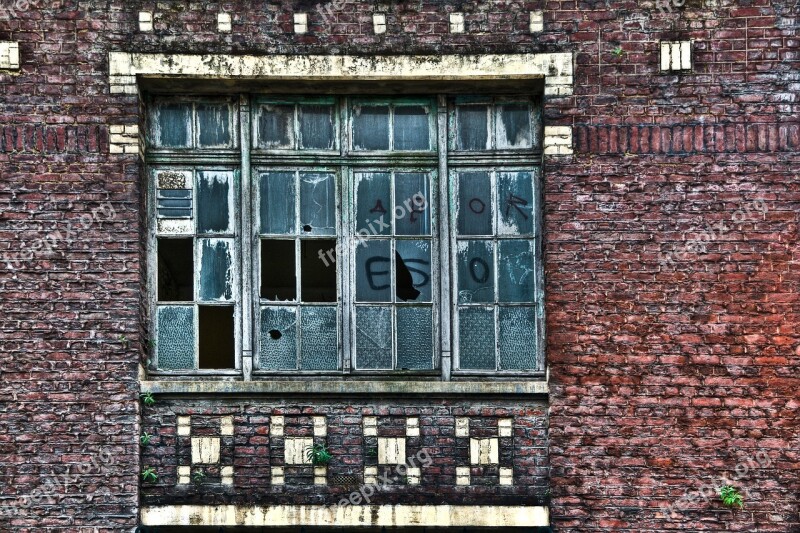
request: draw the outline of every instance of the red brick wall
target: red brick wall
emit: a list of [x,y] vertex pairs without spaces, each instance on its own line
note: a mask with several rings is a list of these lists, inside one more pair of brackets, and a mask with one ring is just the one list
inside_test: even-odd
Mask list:
[[[548,359],[551,371],[550,450],[553,524],[560,531],[791,531],[799,529],[800,464],[797,305],[798,117],[798,4],[791,1],[693,0],[665,15],[650,2],[403,2],[380,4],[389,15],[387,35],[372,36],[370,15],[375,3],[344,1],[295,8],[293,4],[238,0],[221,3],[66,0],[15,2],[0,0],[0,40],[20,41],[22,69],[0,75],[0,252],[12,262],[0,264],[0,494],[14,512],[0,518],[0,529],[129,529],[136,524],[139,426],[136,365],[142,351],[141,285],[141,194],[136,157],[108,154],[108,125],[138,123],[137,98],[108,94],[107,51],[253,53],[466,53],[575,52],[575,96],[547,99],[547,124],[573,126],[575,157],[546,159],[546,248]],[[704,486],[724,475],[734,478],[737,464],[750,465],[736,484],[746,493],[745,510],[733,513],[699,496]],[[658,41],[694,38],[694,71],[678,75],[658,72]],[[290,33],[295,9],[310,12],[310,33],[301,36]],[[527,11],[545,8],[545,32],[527,34]],[[139,34],[136,24],[138,9],[155,11],[155,32]],[[467,33],[448,34],[447,12],[466,12]],[[233,14],[233,33],[217,34],[215,16],[220,6]],[[68,483],[52,481],[82,468]],[[29,508],[22,497],[41,490]],[[666,517],[659,507],[672,504],[676,513]]]

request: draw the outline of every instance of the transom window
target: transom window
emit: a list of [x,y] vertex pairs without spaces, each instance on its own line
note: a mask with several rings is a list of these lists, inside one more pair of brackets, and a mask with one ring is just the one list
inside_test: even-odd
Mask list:
[[238,95],[230,97],[150,96],[147,100],[147,142],[151,308],[153,340],[150,372],[165,375],[207,374],[238,375],[252,366],[252,376],[387,374],[453,377],[474,374],[534,374],[543,372],[543,302],[541,268],[541,105],[538,96],[480,96],[362,97]]

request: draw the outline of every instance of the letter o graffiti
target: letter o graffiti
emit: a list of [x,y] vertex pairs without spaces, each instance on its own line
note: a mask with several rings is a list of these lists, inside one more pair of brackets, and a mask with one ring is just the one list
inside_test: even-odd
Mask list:
[[[479,214],[483,213],[485,209],[485,203],[481,199],[477,198],[472,198],[469,202],[469,206],[470,210],[474,213]],[[480,207],[476,209],[475,205],[476,204]]]
[[[477,257],[470,260],[469,269],[470,275],[473,280],[478,283],[484,283],[488,280],[490,271],[487,263],[482,259]],[[476,274],[475,267],[479,264],[483,270],[480,277]]]

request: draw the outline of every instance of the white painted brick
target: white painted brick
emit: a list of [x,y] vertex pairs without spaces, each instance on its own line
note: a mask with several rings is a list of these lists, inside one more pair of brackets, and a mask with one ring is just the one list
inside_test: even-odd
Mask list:
[[221,485],[233,485],[233,475],[234,471],[232,466],[225,466],[221,468]]
[[178,479],[177,483],[183,485],[189,484],[191,481],[191,466],[178,466]]
[[327,431],[326,416],[313,416],[314,430],[314,436],[327,436]]
[[230,13],[218,13],[217,18],[218,31],[221,33],[230,33],[232,30],[232,18]]
[[151,32],[153,29],[153,16],[152,12],[146,11],[140,11],[138,14],[138,19],[139,31],[144,32]]
[[465,20],[464,13],[456,12],[449,15],[449,21],[450,33],[465,33]]
[[284,417],[279,415],[271,416],[270,427],[270,436],[279,437],[284,435]]
[[293,18],[294,22],[294,32],[298,34],[303,34],[307,33],[308,29],[308,17],[307,13],[295,13]]
[[660,45],[660,67],[662,71],[672,71],[691,70],[692,66],[692,45],[691,41],[676,41],[672,42],[662,42]]
[[513,428],[513,419],[510,418],[498,419],[498,433],[500,437],[511,437]]
[[274,485],[283,485],[285,480],[284,473],[284,467],[272,467],[271,472],[271,483]]
[[384,465],[394,465],[405,464],[406,460],[405,445],[405,438],[390,438],[378,437],[378,463]]
[[227,416],[221,418],[220,423],[220,434],[223,436],[232,436],[234,433],[234,420],[233,416]]
[[387,26],[386,15],[381,13],[377,13],[373,15],[373,26],[375,34],[384,34],[387,30]]
[[499,470],[499,485],[513,485],[513,468],[507,467],[501,467]]
[[191,416],[177,416],[177,435],[182,436],[187,436],[191,434]]
[[458,437],[469,437],[469,419],[465,417],[456,418],[455,435]]
[[542,32],[544,28],[543,25],[543,11],[531,11],[529,14],[530,17],[529,22],[529,31],[532,33]]
[[284,443],[284,457],[286,465],[302,465],[313,464],[307,453],[307,449],[313,446],[313,438],[309,437],[286,437]]
[[365,485],[373,485],[377,483],[378,468],[374,466],[366,466],[364,470],[364,481],[363,481]]
[[363,419],[363,436],[377,436],[377,417],[371,416],[364,416]]
[[470,485],[470,467],[456,467],[456,485]]
[[493,465],[499,463],[499,439],[495,438],[472,438],[470,441],[470,462],[474,465]]
[[191,440],[192,464],[215,464],[219,462],[220,452],[220,438],[216,437],[193,437]]
[[417,467],[409,467],[407,470],[407,481],[409,485],[416,485],[420,484],[421,476],[421,468]]
[[327,485],[327,466],[318,466],[314,468],[314,485]]
[[420,435],[419,418],[406,418],[406,436],[411,437],[415,437]]

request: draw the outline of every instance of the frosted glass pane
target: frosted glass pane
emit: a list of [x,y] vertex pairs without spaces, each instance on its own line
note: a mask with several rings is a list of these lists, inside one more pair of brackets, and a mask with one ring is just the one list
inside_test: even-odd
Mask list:
[[194,331],[194,306],[167,306],[158,308],[157,318],[158,322],[157,327],[158,334],[156,343],[158,368],[167,370],[178,369],[194,369],[195,336]]
[[412,301],[427,302],[431,301],[432,275],[431,270],[431,242],[424,240],[397,240],[396,245],[396,294],[398,301]]
[[391,226],[393,215],[391,211],[391,177],[389,173],[375,172],[356,173],[357,186],[356,229],[361,235],[391,235]]
[[488,123],[488,111],[489,109],[487,105],[462,105],[457,107],[457,149],[462,150],[485,150],[489,148]]
[[198,104],[196,108],[198,128],[199,131],[198,140],[200,147],[228,147],[232,145],[231,126],[231,110],[229,105],[225,104]]
[[429,177],[427,173],[396,173],[395,178],[395,206],[393,214],[395,218],[396,230],[396,235],[430,235],[431,231],[430,216],[430,202],[428,201],[430,188]]
[[289,307],[285,308],[277,307],[266,307],[261,309],[260,354],[260,368],[275,370],[295,369],[297,364],[297,357],[296,309]]
[[494,302],[494,271],[493,242],[486,240],[473,240],[471,241],[459,241],[457,247],[458,303]]
[[262,234],[295,234],[295,220],[295,174],[291,172],[271,172],[260,174],[260,230]]
[[459,308],[459,355],[460,369],[488,369],[492,370],[496,369],[495,354],[495,329],[494,314],[492,308]]
[[152,130],[153,145],[161,147],[189,147],[191,143],[191,104],[165,104],[157,106],[152,126]]
[[258,123],[257,146],[264,149],[290,149],[294,148],[294,105],[264,105],[259,108]]
[[499,302],[533,302],[534,296],[533,242],[525,240],[509,240],[499,242],[498,259],[498,276]]
[[491,183],[489,174],[485,172],[464,172],[459,174],[458,181],[457,227],[459,235],[493,235],[493,205],[491,195]]
[[198,239],[201,251],[201,264],[199,286],[199,300],[206,301],[229,301],[233,299],[232,246],[233,239]]
[[536,315],[534,307],[499,307],[499,346],[500,368],[517,370],[528,369],[533,369],[537,367],[535,356],[536,350]]
[[322,149],[326,150],[334,148],[334,107],[330,105],[300,105],[299,110],[300,132],[300,142],[301,148],[310,149]]
[[301,172],[300,177],[300,224],[301,234],[316,235],[336,235],[335,218],[336,214],[335,207],[335,197],[336,191],[334,174],[326,173],[313,173]]
[[355,106],[353,110],[353,142],[355,150],[389,150],[389,106]]
[[430,150],[430,137],[429,118],[430,108],[425,106],[396,106],[394,112],[394,150]]
[[368,240],[357,246],[356,251],[356,300],[363,302],[392,301],[391,288],[391,264],[390,255],[391,251],[390,240]]
[[396,311],[397,321],[397,369],[433,369],[433,326],[432,311],[430,307],[398,307]]
[[232,200],[233,176],[232,172],[220,171],[202,171],[198,173],[197,194],[197,233],[233,233]]
[[392,324],[390,307],[356,307],[356,347],[357,367],[361,369],[390,369],[392,365]]
[[531,132],[530,109],[529,105],[524,103],[518,104],[505,104],[496,106],[496,147],[501,149],[518,148],[529,148],[531,145]]
[[497,233],[501,235],[509,235],[532,234],[534,226],[533,207],[533,182],[531,172],[497,172],[497,191],[499,211]]
[[338,353],[337,330],[338,326],[336,306],[325,306],[313,307],[301,307],[301,370],[336,370],[338,366]]

